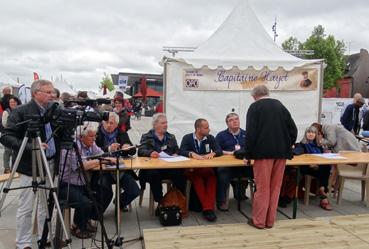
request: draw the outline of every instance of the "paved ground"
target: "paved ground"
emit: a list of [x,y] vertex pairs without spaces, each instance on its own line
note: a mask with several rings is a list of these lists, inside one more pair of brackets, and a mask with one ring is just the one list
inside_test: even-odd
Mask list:
[[[298,218],[324,217],[351,214],[359,214],[368,213],[369,209],[360,200],[360,196],[361,186],[356,182],[347,182],[343,195],[343,202],[339,208],[332,200],[334,211],[325,211],[318,207],[319,201],[317,198],[311,198],[310,206],[299,205]],[[148,191],[145,192],[143,207],[138,207],[138,199],[133,204],[133,209],[131,212],[123,213],[122,217],[123,221],[121,227],[123,236],[125,241],[130,240],[134,241],[124,243],[122,248],[127,248],[134,249],[143,248],[143,241],[139,240],[143,229],[161,227],[157,217],[153,217],[149,215],[148,204]],[[0,222],[0,249],[14,248],[15,234],[15,218],[17,207],[17,201],[18,191],[12,191],[8,193],[5,204],[1,213]],[[216,212],[218,217],[217,224],[245,223],[245,218],[237,211],[236,202],[232,199],[230,202],[230,212]],[[138,144],[142,133],[147,131],[150,127],[152,119],[143,117],[142,120],[132,121],[132,127],[135,127],[129,132],[133,143]],[[114,214],[114,205],[110,205],[104,216],[107,230],[110,238],[115,235]],[[200,213],[190,212],[190,216],[183,220],[183,226],[192,226],[202,224],[210,224],[203,219]],[[72,248],[97,248],[90,240],[83,242],[73,237]],[[249,215],[251,210],[250,202],[247,200],[242,203],[244,211]],[[290,207],[282,210],[289,214],[292,214],[292,208]],[[278,214],[278,219],[287,219],[282,214]],[[2,149],[0,152],[0,162],[2,162]],[[96,239],[100,240],[99,233]],[[12,185],[16,186],[17,180]],[[100,246],[100,241],[95,243]],[[4,170],[0,167],[0,173]]]

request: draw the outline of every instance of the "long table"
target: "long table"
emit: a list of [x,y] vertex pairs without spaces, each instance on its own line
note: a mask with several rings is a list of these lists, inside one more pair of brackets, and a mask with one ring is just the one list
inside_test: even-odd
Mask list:
[[[212,159],[204,160],[189,159],[189,160],[177,162],[167,162],[160,159],[157,159],[145,157],[138,157],[131,159],[127,159],[123,160],[128,169],[156,169],[179,168],[194,168],[217,167],[236,167],[245,166],[244,161],[235,158],[231,155],[223,155],[225,156],[216,157]],[[287,166],[299,166],[316,164],[319,165],[342,164],[346,164],[369,163],[369,153],[359,152],[341,152],[340,155],[346,159],[328,159],[313,155],[314,154],[305,154],[296,156],[291,160],[287,160]],[[251,161],[251,165],[254,163]]]
[[[193,168],[216,167],[236,167],[245,166],[244,161],[237,159],[230,155],[222,156],[207,160],[202,160],[190,159],[185,161],[175,162],[167,162],[160,159],[157,159],[145,157],[139,157],[124,160],[127,169],[156,169],[179,168]],[[321,165],[344,164],[348,164],[369,163],[369,153],[359,152],[348,152],[340,152],[339,155],[346,159],[335,159],[329,158],[329,159],[310,154],[306,154],[294,156],[292,160],[287,160],[286,166],[297,167],[297,186],[298,186],[300,174],[298,166],[311,165]],[[292,218],[296,220],[297,208],[297,188],[296,193],[293,203],[293,211]],[[239,211],[247,217],[240,209],[240,202],[239,205]],[[249,165],[252,167],[253,161],[250,161]],[[285,216],[290,217],[285,214]]]

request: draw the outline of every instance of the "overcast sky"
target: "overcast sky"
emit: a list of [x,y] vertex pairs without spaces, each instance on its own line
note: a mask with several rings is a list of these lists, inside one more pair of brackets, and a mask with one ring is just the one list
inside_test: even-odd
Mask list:
[[[77,89],[97,89],[100,80],[104,73],[133,72],[162,73],[162,68],[158,63],[167,52],[162,51],[162,46],[197,46],[206,40],[227,17],[239,0],[124,0],[40,0],[34,1],[0,0],[0,72],[4,72],[14,79],[18,78],[23,82],[32,80],[32,72],[38,72],[42,78],[50,79],[61,75]],[[279,35],[276,41],[279,45],[290,36],[295,36],[302,42],[311,34],[313,27],[319,24],[323,25],[327,34],[331,34],[340,40],[344,40],[350,53],[357,52],[362,48],[369,48],[369,1],[365,0],[344,1],[340,0],[248,0],[267,31],[272,36],[271,28],[277,15],[277,30]]]

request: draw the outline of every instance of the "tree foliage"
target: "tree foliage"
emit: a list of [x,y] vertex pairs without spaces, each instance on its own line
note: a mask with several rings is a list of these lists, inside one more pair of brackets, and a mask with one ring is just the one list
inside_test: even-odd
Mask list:
[[302,45],[301,42],[299,42],[297,38],[292,36],[290,37],[282,43],[282,48],[285,50],[297,50],[301,49]]
[[314,54],[305,56],[306,59],[324,59],[327,66],[326,67],[324,73],[324,88],[327,89],[332,87],[336,85],[336,81],[342,77],[344,72],[345,64],[345,58],[344,53],[345,49],[345,45],[343,41],[336,40],[334,36],[325,34],[324,26],[318,24],[313,30],[311,35],[305,42],[301,43],[295,38],[293,37],[288,38],[285,42],[282,43],[282,47],[288,49],[295,49],[298,43],[298,49],[310,50],[314,50]]
[[106,93],[106,89],[110,91],[114,90],[114,86],[111,78],[107,73],[104,73],[104,77],[103,75],[101,82],[100,83],[100,89],[104,89],[104,94]]

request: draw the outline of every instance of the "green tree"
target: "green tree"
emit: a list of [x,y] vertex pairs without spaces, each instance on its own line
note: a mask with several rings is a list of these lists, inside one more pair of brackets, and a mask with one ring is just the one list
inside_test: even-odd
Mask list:
[[305,56],[306,59],[324,59],[327,66],[326,67],[324,73],[324,88],[328,89],[335,86],[338,79],[342,78],[344,72],[345,64],[345,58],[344,54],[345,50],[345,45],[343,41],[336,40],[333,35],[326,35],[323,25],[317,25],[313,30],[311,35],[304,43],[300,43],[296,38],[291,37],[284,42],[283,41],[282,47],[285,46],[287,47],[295,44],[299,44],[299,49],[310,50],[314,50],[314,54]]
[[282,43],[282,46],[283,50],[297,50],[301,49],[302,45],[301,42],[299,42],[297,38],[292,36],[290,37]]
[[104,73],[104,75],[100,83],[100,87],[98,88],[103,89],[103,94],[104,96],[107,92],[107,90],[111,91],[114,90],[114,86],[111,78],[107,73]]

